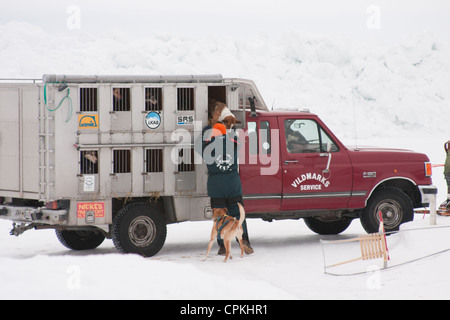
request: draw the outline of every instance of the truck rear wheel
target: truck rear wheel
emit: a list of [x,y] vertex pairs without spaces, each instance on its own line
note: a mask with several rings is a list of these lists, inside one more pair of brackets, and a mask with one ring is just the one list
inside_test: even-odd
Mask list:
[[104,241],[105,237],[103,233],[99,231],[89,230],[56,230],[56,234],[59,241],[67,248],[74,250],[88,250],[97,248]]
[[304,219],[305,223],[311,231],[321,235],[333,235],[338,234],[346,230],[351,223],[352,219],[343,219],[335,221],[324,221],[319,219],[315,217],[308,217]]
[[385,230],[386,232],[393,231],[398,231],[401,224],[407,222],[414,220],[414,210],[412,202],[408,196],[401,190],[394,188],[385,188],[387,189],[382,189],[373,194],[372,197],[368,200],[366,208],[362,212],[360,219],[363,227],[367,233],[373,233],[378,232],[380,220],[379,217],[379,211],[383,212],[382,213]]
[[158,253],[165,243],[166,235],[166,223],[161,210],[157,207],[148,203],[140,202],[142,203],[131,203],[122,208],[117,214],[113,221],[112,232],[112,239],[115,246],[118,251],[124,253],[136,253],[148,258]]

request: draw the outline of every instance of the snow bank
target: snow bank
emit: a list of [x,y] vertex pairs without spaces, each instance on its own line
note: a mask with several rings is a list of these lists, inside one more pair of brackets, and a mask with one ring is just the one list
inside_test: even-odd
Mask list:
[[243,77],[255,80],[269,106],[308,108],[322,117],[332,128],[338,136],[353,137],[356,118],[358,137],[387,137],[416,131],[431,135],[443,130],[446,124],[445,115],[449,114],[450,84],[450,46],[429,33],[412,35],[396,46],[374,41],[362,43],[332,36],[322,36],[296,32],[286,32],[278,36],[265,34],[246,38],[212,37],[186,37],[161,33],[151,34],[144,38],[132,38],[120,30],[113,30],[98,37],[81,32],[72,35],[51,35],[36,26],[20,22],[12,22],[0,27],[0,63],[1,77],[40,77],[45,73],[86,74],[175,74],[220,73],[227,77]]

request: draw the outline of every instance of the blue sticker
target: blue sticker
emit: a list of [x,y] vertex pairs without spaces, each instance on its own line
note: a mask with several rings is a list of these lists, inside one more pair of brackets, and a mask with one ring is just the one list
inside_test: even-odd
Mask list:
[[159,127],[161,123],[161,117],[159,113],[154,111],[150,111],[146,116],[145,121],[145,123],[149,129],[155,129]]

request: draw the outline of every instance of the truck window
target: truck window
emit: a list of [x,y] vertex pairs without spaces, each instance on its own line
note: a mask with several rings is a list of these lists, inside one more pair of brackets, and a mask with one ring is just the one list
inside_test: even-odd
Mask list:
[[270,125],[268,121],[261,121],[260,124],[260,135],[262,150],[261,152],[266,155],[267,155],[271,154],[270,127]]
[[80,154],[80,174],[98,174],[98,151],[94,150],[89,150],[91,151],[81,151]]
[[162,107],[163,103],[162,98],[163,100],[162,93],[162,88],[147,87],[146,89],[145,87],[145,110],[148,111],[162,111]]
[[131,106],[130,99],[130,88],[119,88],[115,87],[117,88],[113,88],[113,111],[130,111],[130,104]]
[[287,151],[290,153],[314,153],[327,152],[327,147],[329,143],[331,148],[330,152],[337,152],[338,150],[337,146],[318,124],[315,121],[306,119],[301,120],[299,119],[288,119],[284,121],[285,127],[286,141]]
[[177,88],[177,110],[180,111],[189,111],[194,110],[194,88]]
[[257,130],[257,126],[256,122],[249,122],[251,121],[247,122],[248,131],[248,135],[249,139],[248,140],[249,150],[249,154],[254,154],[254,155],[258,154],[258,143]]
[[145,172],[149,173],[162,172],[163,172],[163,150],[161,149],[146,149],[145,152],[145,161],[144,159],[145,167]]
[[179,160],[178,158],[177,172],[191,172],[195,171],[195,165],[193,161],[194,159],[194,148],[181,148],[178,152]]
[[98,111],[97,100],[97,88],[80,88],[80,92],[79,111],[82,112],[96,112]]
[[131,171],[131,150],[125,149],[123,150],[113,150],[113,173],[130,173]]

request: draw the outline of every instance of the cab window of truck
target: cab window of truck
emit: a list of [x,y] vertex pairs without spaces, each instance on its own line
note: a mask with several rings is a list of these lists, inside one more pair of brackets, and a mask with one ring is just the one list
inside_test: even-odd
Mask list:
[[258,143],[257,130],[257,126],[256,122],[250,121],[247,123],[248,133],[247,131],[248,137],[248,142],[249,154],[253,154],[254,155],[258,154]]
[[259,130],[260,135],[262,150],[261,152],[265,155],[270,155],[271,153],[270,129],[270,125],[268,121],[261,121],[260,124],[260,132]]
[[327,152],[328,145],[331,147],[330,152],[338,152],[338,147],[319,125],[315,121],[306,119],[288,119],[284,121],[285,126],[286,142],[287,151],[290,153],[314,153]]

